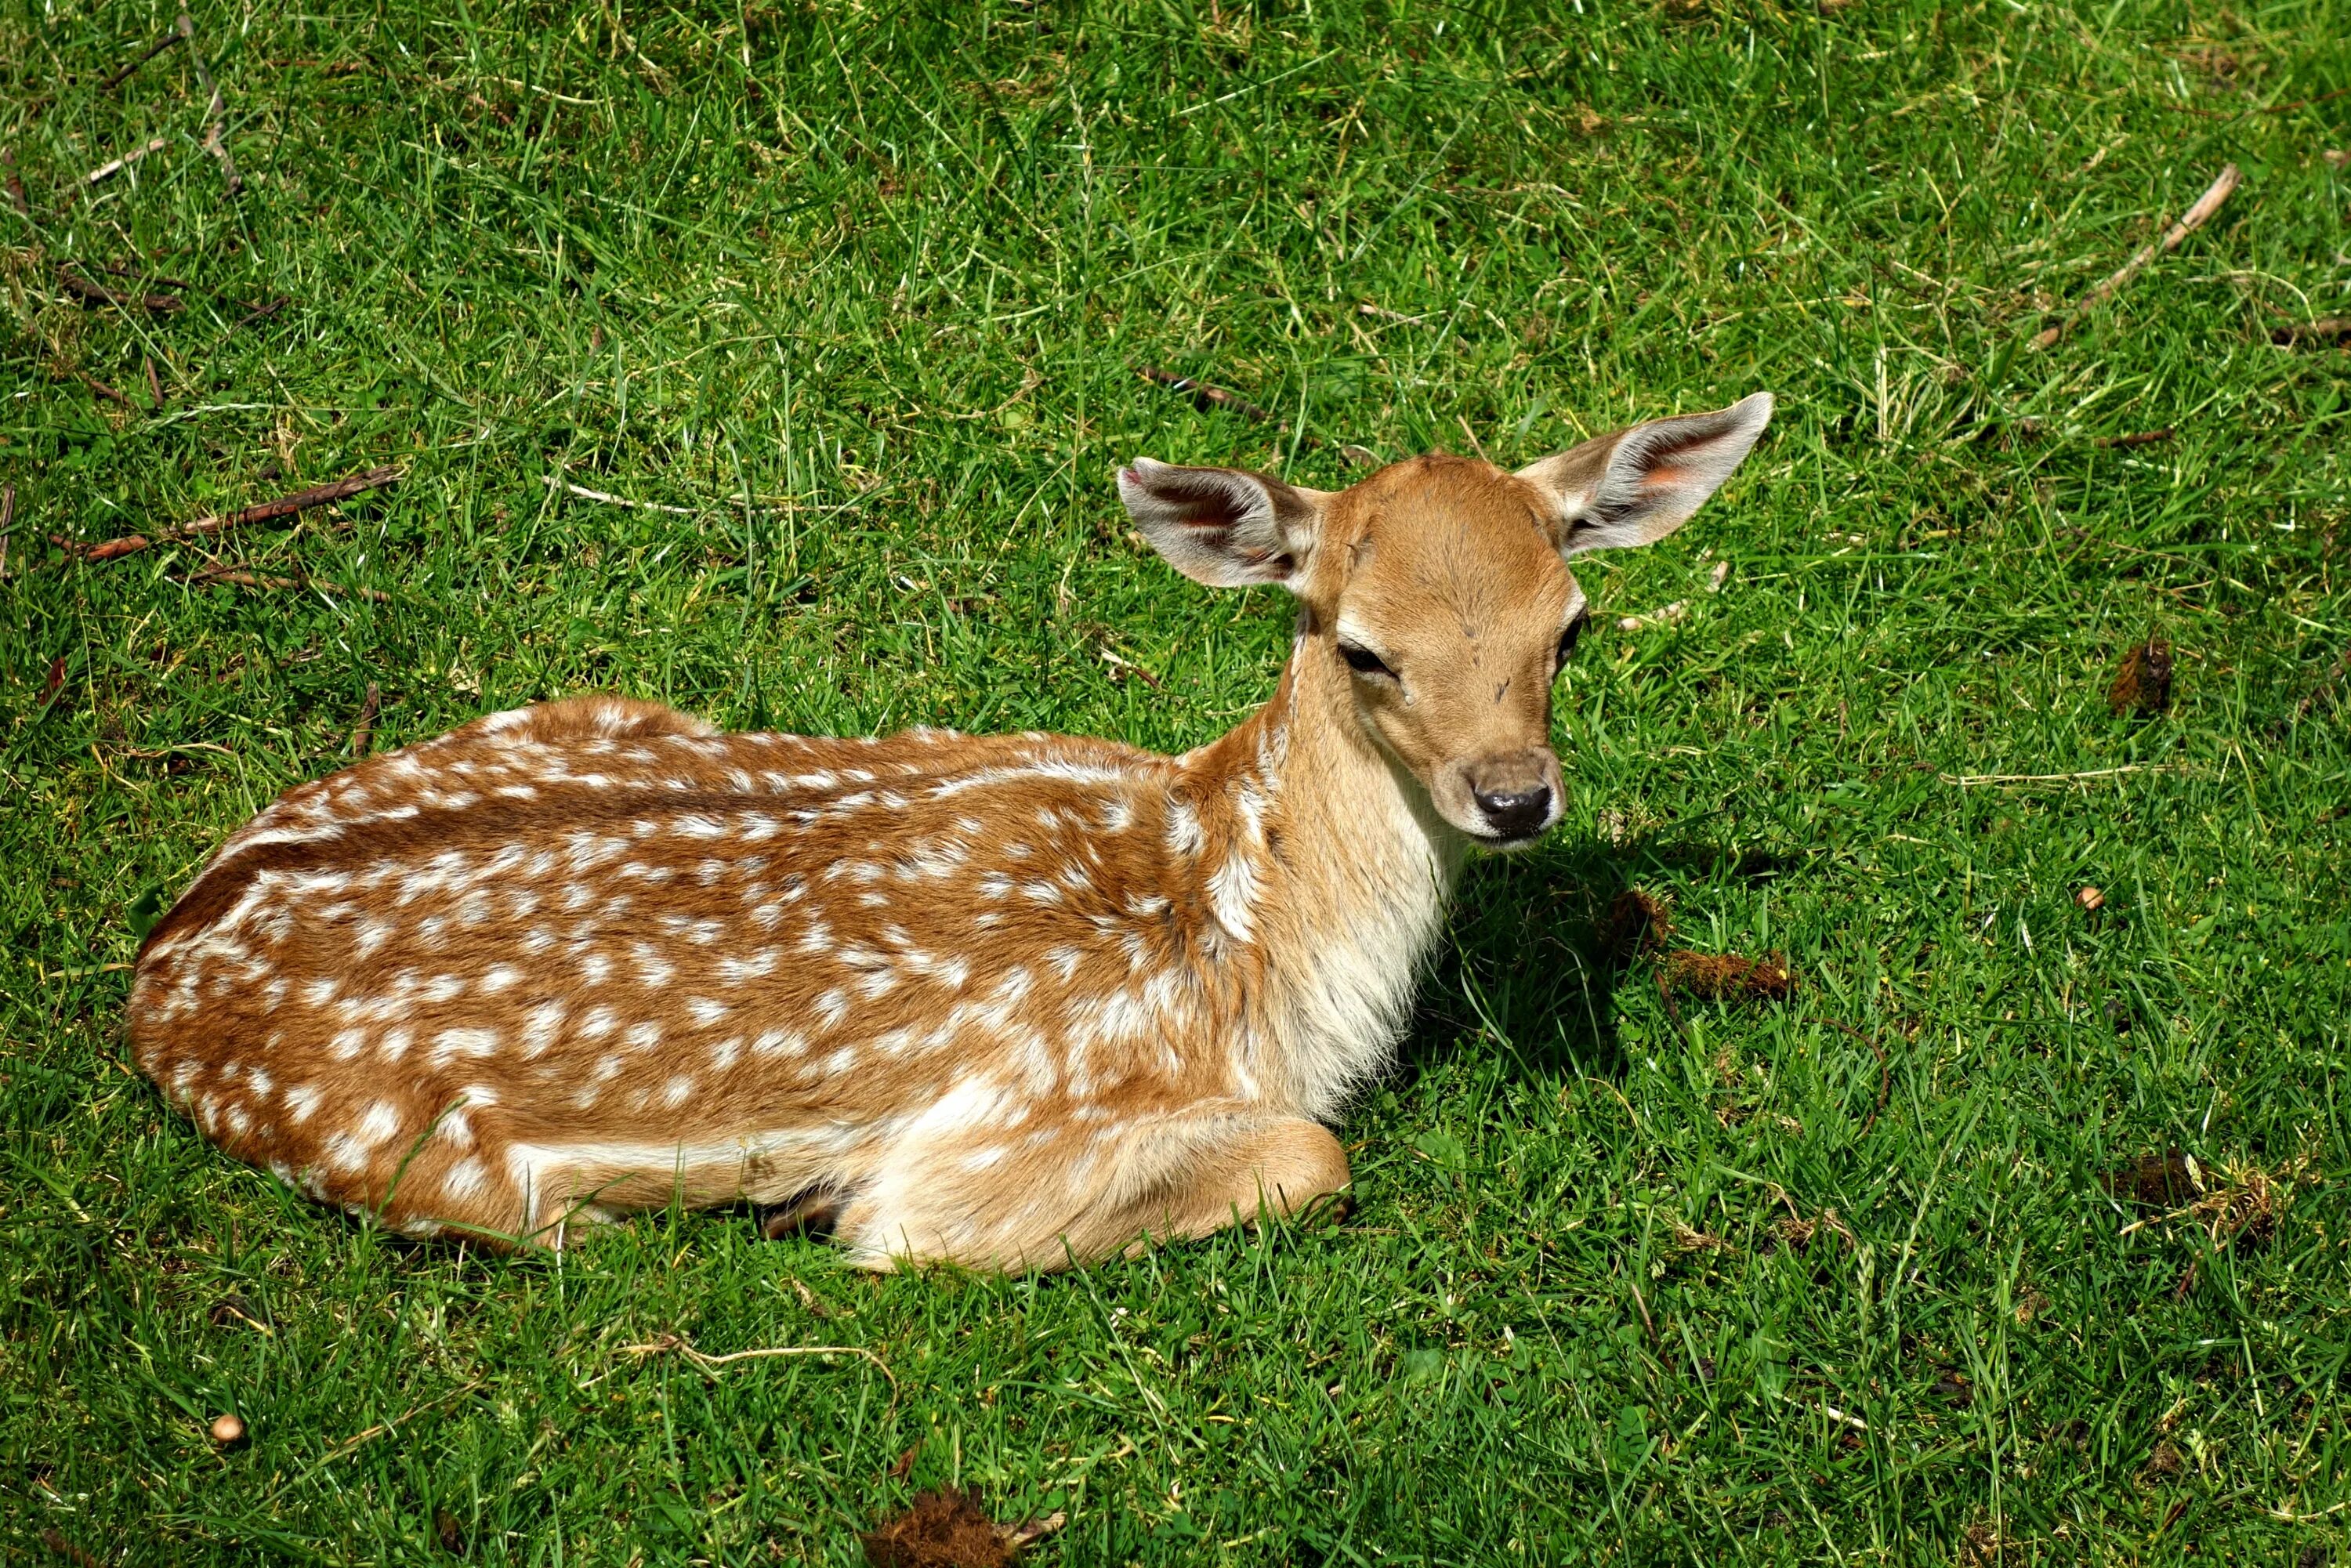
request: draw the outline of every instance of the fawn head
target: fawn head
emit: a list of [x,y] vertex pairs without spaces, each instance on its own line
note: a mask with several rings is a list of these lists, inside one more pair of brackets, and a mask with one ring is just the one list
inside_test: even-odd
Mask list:
[[1433,455],[1389,465],[1342,492],[1320,492],[1237,469],[1173,466],[1141,458],[1119,474],[1120,493],[1137,528],[1178,570],[1212,587],[1279,582],[1300,599],[1305,655],[1342,665],[1355,714],[1380,747],[1425,788],[1438,813],[1474,841],[1498,849],[1525,846],[1557,821],[1563,803],[1559,765],[1550,743],[1552,687],[1586,619],[1586,601],[1567,563],[1585,551],[1649,544],[1677,529],[1739,465],[1770,419],[1773,399],[1760,392],[1721,411],[1649,422],[1603,435],[1510,474],[1482,461]]

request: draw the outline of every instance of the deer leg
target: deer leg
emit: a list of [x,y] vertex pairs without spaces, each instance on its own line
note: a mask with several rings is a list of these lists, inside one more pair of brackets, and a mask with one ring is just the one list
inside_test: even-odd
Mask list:
[[1054,1270],[1138,1251],[1154,1241],[1205,1236],[1232,1224],[1292,1215],[1348,1184],[1348,1164],[1335,1138],[1319,1124],[1302,1118],[1268,1117],[1249,1110],[1201,1108],[1134,1121],[1104,1157],[1049,1155],[1018,1166],[1000,1166],[981,1180],[926,1150],[863,1187],[840,1212],[834,1236],[862,1267],[882,1270],[950,1261],[981,1269]]
[[[1286,1118],[1268,1124],[1252,1136],[1240,1140],[1226,1157],[1191,1175],[1155,1205],[1145,1204],[1140,1230],[1166,1239],[1204,1237],[1237,1222],[1246,1225],[1299,1215],[1320,1198],[1340,1193],[1352,1180],[1349,1166],[1338,1140],[1326,1127],[1304,1118]],[[1143,1241],[1134,1241],[1127,1249],[1130,1255],[1143,1250]]]
[[1341,1192],[1352,1179],[1346,1158],[1334,1135],[1309,1119],[1286,1117],[1217,1127],[1210,1135],[1183,1125],[1139,1132],[1126,1177],[1044,1245],[1023,1249],[1031,1266],[1057,1268],[1117,1255],[1138,1256],[1157,1242],[1205,1237],[1235,1224],[1250,1225],[1300,1215],[1321,1198]]
[[773,1240],[794,1235],[830,1235],[836,1227],[847,1198],[839,1193],[820,1186],[796,1195],[778,1206],[754,1207],[763,1238]]

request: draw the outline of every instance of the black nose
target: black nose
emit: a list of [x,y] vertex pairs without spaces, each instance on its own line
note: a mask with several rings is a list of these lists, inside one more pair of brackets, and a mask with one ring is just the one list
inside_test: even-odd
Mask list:
[[1544,827],[1552,810],[1552,793],[1546,786],[1539,786],[1529,789],[1489,792],[1474,791],[1474,800],[1493,832],[1499,837],[1514,838],[1528,836]]

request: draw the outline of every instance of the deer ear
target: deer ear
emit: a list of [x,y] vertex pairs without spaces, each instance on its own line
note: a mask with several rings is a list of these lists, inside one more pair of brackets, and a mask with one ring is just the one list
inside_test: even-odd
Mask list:
[[1564,558],[1592,550],[1650,544],[1679,528],[1740,464],[1770,420],[1774,401],[1769,392],[1757,392],[1725,409],[1639,424],[1598,437],[1518,471],[1518,476],[1541,490],[1555,508],[1553,541]]
[[1170,564],[1188,577],[1210,586],[1235,587],[1260,583],[1297,584],[1313,549],[1328,494],[1232,468],[1176,466],[1140,457],[1118,474],[1120,495],[1134,525]]

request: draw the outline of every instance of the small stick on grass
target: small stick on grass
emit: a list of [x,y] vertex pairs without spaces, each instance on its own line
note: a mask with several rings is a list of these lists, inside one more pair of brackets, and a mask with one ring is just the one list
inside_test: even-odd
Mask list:
[[648,510],[680,516],[701,516],[701,509],[632,499],[595,490],[548,476],[544,482],[550,486],[559,487],[573,497],[627,509]]
[[397,483],[404,476],[399,468],[387,465],[230,513],[211,515],[160,532],[153,537],[131,535],[88,547],[60,538],[55,540],[69,552],[93,562],[110,560],[153,548],[294,514]]
[[2176,433],[2170,426],[2153,430],[2114,436],[2097,438],[2095,444],[2101,448],[2127,448],[2157,444],[2171,440]]
[[278,295],[266,304],[251,308],[232,325],[232,329],[241,329],[274,316],[290,302],[289,297]]
[[153,152],[161,151],[169,146],[169,138],[158,137],[126,154],[96,167],[83,177],[82,183],[85,186],[97,184]]
[[1865,1045],[1876,1055],[1880,1070],[1880,1083],[1876,1102],[1870,1113],[1855,1134],[1856,1140],[1866,1136],[1881,1115],[1890,1092],[1890,1065],[1886,1051],[1879,1042],[1855,1027],[1834,1019],[1823,1020]]
[[76,375],[92,390],[102,396],[126,408],[132,408],[131,401],[126,394],[86,372],[76,371]]
[[144,368],[154,411],[160,413],[165,406],[166,399],[163,387],[152,358],[144,360]]
[[[1188,396],[1198,408],[1222,407],[1255,421],[1273,423],[1278,434],[1290,434],[1290,425],[1265,409],[1223,388],[1154,366],[1140,366],[1137,372],[1146,381]],[[1351,465],[1360,466],[1375,465],[1378,459],[1366,449],[1350,445],[1340,449]],[[1301,444],[1320,449],[1325,443],[1310,433],[1300,435]]]
[[20,214],[29,219],[31,215],[30,206],[25,187],[17,172],[13,148],[0,149],[0,167],[5,168],[5,185],[11,204]]
[[180,40],[181,35],[174,29],[163,35],[135,57],[107,78],[100,87],[102,91],[110,92],[149,61]]
[[14,483],[0,486],[0,581],[5,581],[8,552],[12,532],[16,491]]
[[2067,773],[2026,775],[2021,774],[1938,774],[1940,781],[1963,788],[2002,785],[2064,784],[2112,778],[2141,772],[2184,773],[2189,769],[2183,764],[2161,763],[2140,763]]
[[380,689],[376,683],[370,681],[348,745],[348,753],[356,759],[363,759],[369,756],[371,748],[375,723],[380,708]]
[[225,142],[222,118],[224,110],[224,99],[206,65],[202,50],[195,44],[193,19],[184,8],[178,15],[176,28],[179,36],[187,42],[192,61],[203,89],[208,93],[207,127],[204,141],[204,150],[218,161],[228,194],[235,196],[240,193],[244,185]]
[[[2321,699],[2330,694],[2347,671],[2351,671],[2351,647],[2347,647],[2325,677],[2299,701],[2294,711],[2294,719],[2298,723],[2306,717]],[[0,559],[5,559],[5,531],[0,529]]]
[[2280,346],[2291,346],[2302,342],[2351,342],[2351,317],[2329,317],[2308,322],[2280,327],[2272,330],[2271,340]]
[[193,584],[221,583],[260,590],[280,591],[316,588],[328,592],[360,597],[373,602],[391,603],[391,596],[382,591],[363,587],[349,588],[307,577],[290,578],[258,575],[242,569],[217,567],[205,569],[192,575],[188,581]]
[[878,1354],[865,1347],[846,1345],[766,1347],[712,1356],[701,1352],[677,1334],[664,1333],[653,1343],[619,1346],[622,1353],[640,1357],[675,1352],[706,1373],[733,1363],[756,1359],[808,1356],[853,1355],[863,1359],[880,1371],[892,1388],[891,1406],[893,1410],[900,1392],[893,1372]]
[[387,1434],[424,1411],[451,1401],[482,1385],[481,1380],[475,1378],[391,1420],[365,1429],[332,1450],[319,1462],[319,1467],[347,1455],[375,1438]]
[[68,289],[91,303],[126,308],[137,305],[153,312],[164,314],[177,313],[184,308],[184,301],[174,296],[166,294],[124,295],[94,281],[69,268],[60,267],[58,277]]
[[1656,1326],[1636,1281],[1628,1281],[1634,1299],[1649,1341],[1654,1346],[1659,1343]]
[[1154,366],[1139,367],[1138,373],[1145,380],[1177,392],[1189,395],[1196,406],[1227,408],[1256,422],[1273,423],[1284,429],[1272,413],[1248,401],[1230,391]]
[[43,1530],[42,1541],[45,1547],[55,1555],[78,1568],[104,1568],[99,1559],[72,1542],[54,1527]]
[[2207,190],[2160,238],[2142,247],[2121,267],[2093,287],[2067,316],[2035,337],[2031,343],[2035,350],[2047,350],[2087,313],[2113,295],[2158,256],[2170,252],[2204,224],[2220,209],[2241,179],[2236,164],[2226,164]]

